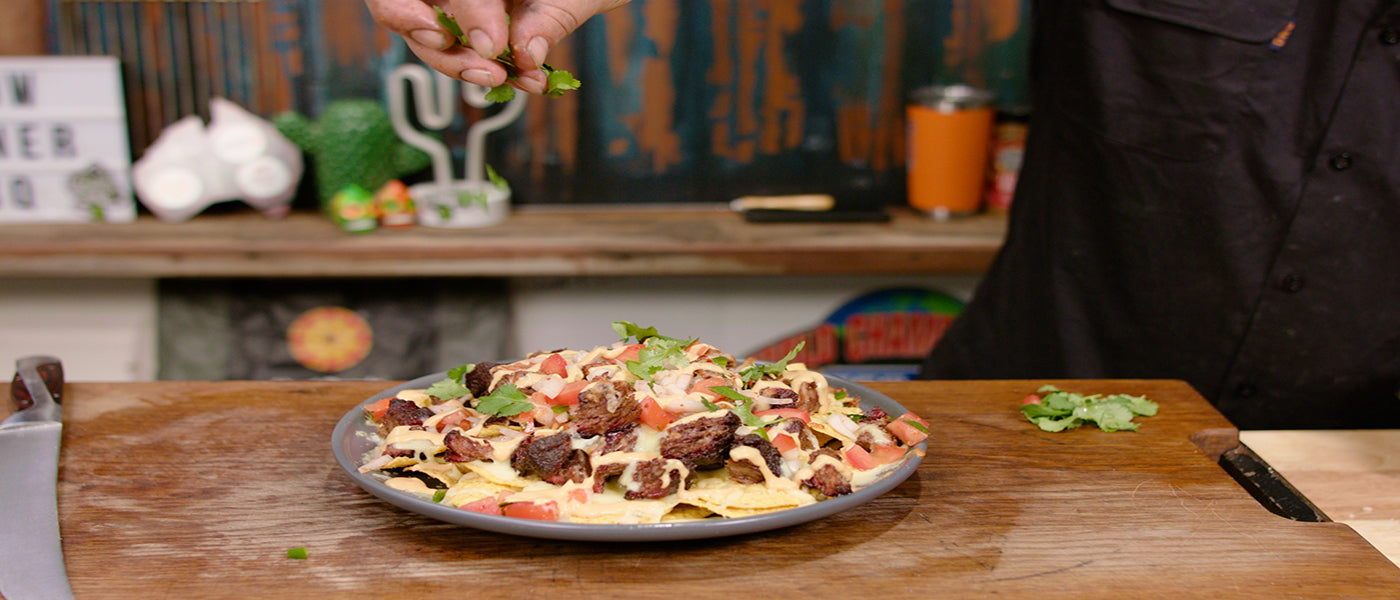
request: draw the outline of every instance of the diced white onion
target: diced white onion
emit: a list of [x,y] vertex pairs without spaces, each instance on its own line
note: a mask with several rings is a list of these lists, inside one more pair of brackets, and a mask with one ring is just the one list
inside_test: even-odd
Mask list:
[[549,398],[556,398],[565,386],[566,382],[561,378],[556,375],[551,375],[533,384],[533,388],[537,391],[542,393]]
[[827,422],[836,432],[852,440],[856,439],[858,427],[854,421],[844,414],[840,413],[834,413],[828,416]]
[[366,462],[358,468],[359,472],[364,473],[376,470],[390,462],[394,458],[387,454],[382,454]]
[[699,394],[689,394],[685,395],[680,395],[666,396],[658,399],[658,403],[663,409],[673,413],[687,414],[707,411],[703,401],[703,396]]

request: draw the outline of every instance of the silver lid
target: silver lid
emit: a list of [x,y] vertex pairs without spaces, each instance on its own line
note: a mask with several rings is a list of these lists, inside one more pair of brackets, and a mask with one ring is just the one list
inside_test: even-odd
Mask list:
[[911,101],[916,104],[933,108],[940,111],[949,112],[983,107],[991,104],[995,98],[995,94],[991,91],[964,84],[936,85],[928,86],[914,90],[911,94]]

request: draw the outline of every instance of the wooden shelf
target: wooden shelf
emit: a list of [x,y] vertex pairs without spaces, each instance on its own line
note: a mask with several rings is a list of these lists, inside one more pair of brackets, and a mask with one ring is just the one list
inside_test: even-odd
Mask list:
[[984,272],[1002,243],[1006,219],[999,215],[981,215],[940,222],[910,211],[897,211],[888,223],[806,223],[754,224],[721,206],[671,206],[663,207],[526,207],[517,209],[504,223],[490,228],[451,230],[425,228],[383,229],[357,234],[343,232],[318,213],[295,213],[276,221],[251,212],[201,215],[183,223],[165,223],[146,215],[131,224],[0,225],[0,276],[58,278],[327,277],[458,276],[528,277],[549,276],[599,276],[941,274]]

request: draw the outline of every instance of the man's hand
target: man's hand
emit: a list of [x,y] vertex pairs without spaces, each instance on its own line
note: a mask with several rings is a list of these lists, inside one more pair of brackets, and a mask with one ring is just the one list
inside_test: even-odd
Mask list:
[[[546,75],[540,68],[551,48],[593,16],[625,4],[626,0],[365,0],[370,13],[378,24],[403,37],[411,50],[430,67],[455,78],[487,87],[493,87],[506,82],[508,74],[505,67],[493,59],[509,47],[518,71],[511,84],[525,92],[539,94],[546,90]],[[455,18],[468,42],[465,47],[438,23],[435,4]]]

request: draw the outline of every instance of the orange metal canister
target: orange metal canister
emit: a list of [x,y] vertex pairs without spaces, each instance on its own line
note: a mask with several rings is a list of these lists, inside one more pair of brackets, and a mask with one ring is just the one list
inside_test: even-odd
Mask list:
[[977,213],[981,208],[987,179],[990,144],[995,111],[992,92],[965,85],[922,87],[913,93],[906,111],[908,134],[908,156],[907,169],[909,202],[912,207],[941,219],[951,216]]

